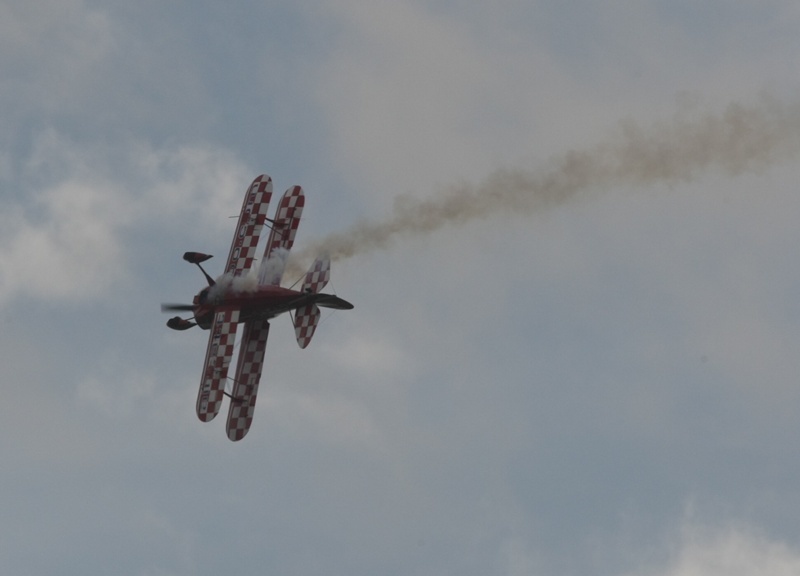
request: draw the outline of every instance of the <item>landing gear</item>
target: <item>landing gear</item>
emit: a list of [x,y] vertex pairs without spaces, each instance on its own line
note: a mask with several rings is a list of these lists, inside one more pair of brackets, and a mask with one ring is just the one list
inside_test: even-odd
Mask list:
[[214,256],[196,252],[185,252],[183,256],[184,260],[190,263],[196,264],[201,271],[205,277],[207,281],[209,286],[213,286],[215,282],[203,268],[201,265],[202,261],[203,263]]
[[167,325],[170,329],[181,331],[186,330],[196,325],[196,323],[188,320],[183,319],[178,316],[168,319]]

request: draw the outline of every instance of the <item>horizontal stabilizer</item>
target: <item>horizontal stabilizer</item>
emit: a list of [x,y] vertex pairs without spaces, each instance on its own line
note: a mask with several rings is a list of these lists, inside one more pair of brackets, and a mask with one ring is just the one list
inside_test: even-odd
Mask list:
[[317,258],[306,274],[301,290],[304,293],[319,293],[327,284],[330,278],[330,258],[327,254]]
[[319,308],[314,304],[309,304],[296,310],[294,322],[296,337],[299,346],[303,349],[307,347],[312,337],[319,322],[321,314]]

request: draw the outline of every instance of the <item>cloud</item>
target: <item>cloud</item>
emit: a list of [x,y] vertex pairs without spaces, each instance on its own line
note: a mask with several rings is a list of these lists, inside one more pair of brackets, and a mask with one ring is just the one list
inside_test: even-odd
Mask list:
[[129,240],[141,231],[149,231],[156,222],[185,232],[197,228],[229,234],[227,214],[235,212],[250,173],[226,151],[200,145],[158,149],[141,142],[123,143],[112,153],[99,144],[81,145],[51,128],[39,134],[34,141],[35,146],[23,165],[19,193],[5,199],[0,224],[0,304],[22,295],[54,301],[81,301],[108,294],[109,289],[131,278]]
[[53,299],[91,298],[101,293],[111,285],[125,277],[125,266],[121,259],[123,250],[118,233],[121,226],[127,225],[126,206],[119,193],[112,184],[103,185],[76,178],[65,180],[35,191],[29,204],[24,207],[18,204],[5,207],[2,218],[2,248],[0,252],[0,303],[21,294],[36,298]]
[[79,383],[76,391],[78,404],[88,406],[108,417],[118,418],[129,417],[133,414],[135,410],[156,405],[159,400],[156,396],[156,381],[154,377],[147,375],[125,374],[123,379],[119,377],[121,370],[107,370],[103,377],[92,376]]
[[368,404],[356,398],[339,397],[316,390],[312,393],[305,393],[300,391],[286,390],[279,393],[273,391],[262,400],[264,405],[259,411],[258,418],[267,422],[274,421],[285,433],[301,439],[324,443],[342,449],[355,450],[362,454],[364,450],[385,450],[385,441],[381,428]]
[[[230,234],[232,225],[227,216],[238,216],[242,195],[255,175],[236,158],[230,151],[209,145],[199,144],[160,148],[139,142],[132,151],[130,159],[135,180],[141,181],[140,199],[142,216],[147,218],[168,219],[180,227],[207,227]],[[137,196],[137,192],[130,191],[131,196]]]
[[330,153],[352,186],[364,191],[361,202],[378,204],[398,188],[407,189],[419,184],[419,180],[456,173],[475,174],[476,168],[489,165],[485,156],[486,116],[495,118],[499,99],[505,101],[504,91],[492,82],[497,76],[493,63],[472,36],[470,27],[450,17],[443,17],[424,3],[411,2],[379,3],[351,1],[325,6],[324,16],[342,30],[322,66],[316,72],[316,93],[331,134]]
[[364,326],[355,328],[353,333],[340,341],[323,344],[323,351],[329,357],[331,362],[360,376],[380,380],[395,373],[401,368],[407,373],[413,369],[413,359],[406,356],[400,348],[387,340],[385,335],[379,334],[376,330]]
[[67,0],[63,2],[45,0],[34,4],[21,4],[13,2],[0,2],[0,67],[5,71],[4,80],[10,91],[4,91],[4,99],[13,101],[22,111],[30,112],[35,108],[49,113],[82,105],[80,95],[86,95],[87,79],[96,72],[96,67],[110,56],[115,40],[112,22],[103,11],[88,8],[83,0]]
[[792,576],[800,573],[800,550],[783,542],[773,540],[756,530],[747,526],[732,526],[725,528],[712,528],[693,525],[688,525],[683,528],[675,551],[665,565],[639,569],[627,576],[750,576],[754,575],[767,576]]

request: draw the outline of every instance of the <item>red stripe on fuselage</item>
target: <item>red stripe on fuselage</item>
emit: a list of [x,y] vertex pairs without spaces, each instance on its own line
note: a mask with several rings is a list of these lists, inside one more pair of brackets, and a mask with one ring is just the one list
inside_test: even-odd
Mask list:
[[220,295],[216,295],[214,302],[207,302],[208,290],[204,289],[194,299],[194,316],[199,318],[221,310],[231,310],[235,309],[240,311],[240,322],[252,317],[268,319],[303,305],[310,295],[299,291],[272,285],[263,285],[250,290],[237,290],[231,286]]

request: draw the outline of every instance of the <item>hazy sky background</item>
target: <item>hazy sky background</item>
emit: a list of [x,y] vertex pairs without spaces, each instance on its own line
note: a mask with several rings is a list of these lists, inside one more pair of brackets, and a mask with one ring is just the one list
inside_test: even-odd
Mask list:
[[[24,576],[275,574],[332,575],[607,575],[612,576],[787,575],[800,573],[800,264],[800,122],[800,8],[796,1],[557,1],[117,2],[0,0],[0,382],[0,573]],[[725,162],[716,162],[705,141],[663,152],[689,171],[676,176],[586,178],[566,200],[540,209],[516,206],[422,233],[393,237],[384,246],[333,262],[331,289],[356,305],[354,311],[327,313],[307,350],[298,349],[288,317],[274,320],[254,423],[243,442],[228,442],[222,418],[203,425],[193,412],[208,332],[170,332],[158,303],[188,301],[205,280],[180,258],[187,249],[216,255],[206,268],[216,276],[224,265],[242,196],[256,174],[270,173],[278,195],[294,183],[304,186],[308,200],[295,245],[299,252],[322,239],[467,190],[483,199],[496,188],[498,170],[533,180],[638,134],[646,152],[677,126],[696,126],[741,109],[766,111],[773,140],[759,133]]]

